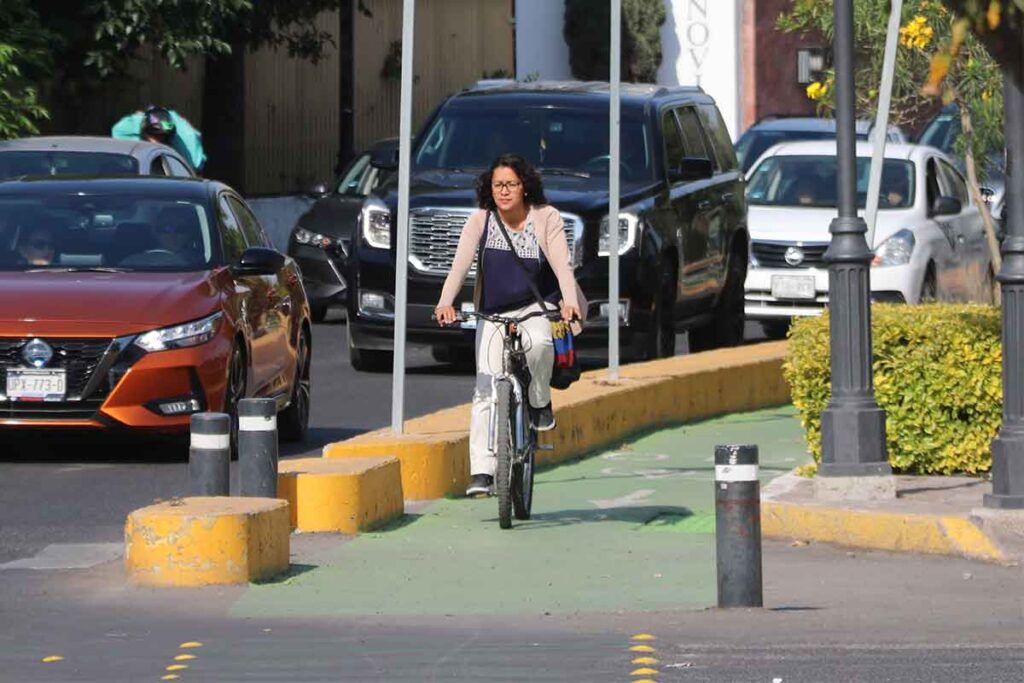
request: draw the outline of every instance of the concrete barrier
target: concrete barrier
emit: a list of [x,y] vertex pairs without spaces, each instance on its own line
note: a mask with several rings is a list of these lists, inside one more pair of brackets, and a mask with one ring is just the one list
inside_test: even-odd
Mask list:
[[[784,404],[790,400],[790,393],[781,371],[787,354],[788,342],[771,342],[624,366],[616,383],[607,382],[605,370],[588,372],[568,390],[553,392],[558,427],[542,435],[542,442],[553,445],[554,449],[537,454],[541,465],[573,459],[652,428]],[[402,436],[383,429],[325,446],[323,454],[327,459],[393,455],[400,459],[403,491],[406,500],[421,500],[462,494],[468,480],[468,449],[469,403],[408,421]]]
[[290,536],[288,504],[285,500],[258,498],[192,497],[165,502],[139,509],[129,514],[125,529],[125,565],[128,576],[134,583],[153,586],[199,586],[217,584],[239,584],[270,578],[289,569]]
[[367,530],[403,515],[404,507],[399,459],[392,457],[370,457],[341,459],[307,458],[280,461],[278,476],[278,495],[288,501],[291,527],[304,532],[331,532],[354,533]]

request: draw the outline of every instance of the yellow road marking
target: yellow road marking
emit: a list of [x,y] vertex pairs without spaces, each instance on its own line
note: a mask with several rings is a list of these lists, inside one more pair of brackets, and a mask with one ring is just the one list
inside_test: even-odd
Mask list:
[[651,679],[639,679],[632,682],[633,683],[657,683],[655,680]]
[[52,655],[44,657],[41,661],[44,663],[51,663],[56,662],[63,661],[64,657],[57,655]]
[[161,677],[161,680],[165,680],[168,681],[172,680],[176,680],[180,677],[179,676],[175,674],[169,674]]
[[175,671],[184,670],[189,668],[189,666],[184,664],[173,664],[167,666],[165,670],[168,671]]
[[645,667],[636,669],[630,673],[631,676],[644,675],[655,675],[659,673],[658,670],[650,668]]
[[180,654],[176,656],[175,655],[174,660],[177,661],[186,661],[196,659],[196,655],[188,654]]
[[652,653],[656,651],[654,648],[648,645],[635,645],[631,647],[630,646],[629,651],[636,652]]
[[636,635],[632,636],[631,640],[638,641],[652,641],[657,639],[656,636],[649,634],[645,633],[641,633]]
[[198,648],[203,647],[203,643],[196,641],[191,641],[183,643],[179,646],[179,649],[187,649]]
[[658,664],[660,661],[653,657],[646,657],[642,656],[634,658],[631,662],[633,664],[638,664],[647,665]]

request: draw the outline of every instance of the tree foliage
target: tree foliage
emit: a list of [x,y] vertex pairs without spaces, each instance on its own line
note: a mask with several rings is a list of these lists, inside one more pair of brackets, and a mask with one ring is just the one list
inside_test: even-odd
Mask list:
[[[610,74],[610,3],[590,0],[566,0],[563,33],[569,48],[570,67],[575,77],[584,80],[608,81]],[[621,77],[624,82],[655,82],[662,59],[660,28],[667,19],[664,0],[622,0],[622,54]]]

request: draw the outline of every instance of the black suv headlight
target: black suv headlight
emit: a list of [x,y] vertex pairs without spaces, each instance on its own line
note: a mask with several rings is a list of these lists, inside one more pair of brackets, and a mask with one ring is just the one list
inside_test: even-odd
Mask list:
[[389,249],[391,245],[390,222],[390,210],[380,199],[370,198],[364,203],[360,216],[360,229],[364,242],[371,247],[382,249]]
[[[639,223],[638,215],[628,212],[619,212],[619,255],[624,255],[636,246]],[[610,256],[611,246],[611,234],[609,228],[609,220],[607,216],[601,219],[599,234],[599,256]]]

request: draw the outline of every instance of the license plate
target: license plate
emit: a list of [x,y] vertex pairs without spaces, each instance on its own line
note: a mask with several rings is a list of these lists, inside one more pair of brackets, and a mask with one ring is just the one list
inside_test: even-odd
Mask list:
[[66,371],[62,369],[8,369],[6,375],[6,395],[9,400],[48,401],[59,401],[64,399],[66,392]]
[[812,276],[772,276],[771,283],[771,290],[773,298],[780,299],[814,299],[816,295],[815,288],[815,278]]
[[[465,302],[461,304],[461,312],[464,314],[471,314],[475,312],[475,305],[470,302]],[[473,317],[461,323],[461,329],[475,329],[477,326],[477,319]]]

